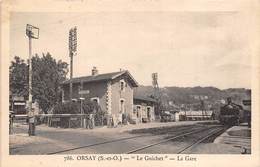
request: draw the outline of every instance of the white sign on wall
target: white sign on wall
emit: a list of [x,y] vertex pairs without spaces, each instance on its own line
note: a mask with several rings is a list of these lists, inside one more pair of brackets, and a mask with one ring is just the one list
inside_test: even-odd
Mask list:
[[79,93],[80,95],[85,94],[89,94],[91,92],[88,90],[80,90]]

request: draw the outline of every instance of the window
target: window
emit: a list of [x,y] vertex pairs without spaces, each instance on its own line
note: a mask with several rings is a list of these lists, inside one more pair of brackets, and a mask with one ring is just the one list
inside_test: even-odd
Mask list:
[[98,97],[95,97],[91,98],[91,101],[96,102],[98,105],[99,103],[99,98]]
[[137,116],[139,119],[140,116],[141,106],[137,106]]
[[120,80],[120,90],[123,91],[125,90],[126,84],[124,80]]
[[151,116],[151,108],[149,107],[147,107],[147,116],[150,120]]
[[124,99],[120,99],[119,110],[120,113],[124,113],[125,111],[125,100]]

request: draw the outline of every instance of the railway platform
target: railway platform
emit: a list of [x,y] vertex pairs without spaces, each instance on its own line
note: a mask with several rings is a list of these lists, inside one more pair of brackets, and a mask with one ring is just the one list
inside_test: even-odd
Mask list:
[[[77,133],[77,132],[81,133],[90,134],[108,134],[106,133],[113,134],[123,134],[137,130],[145,130],[155,128],[173,127],[186,126],[198,124],[202,124],[213,123],[217,121],[208,120],[204,120],[206,121],[188,121],[168,122],[154,122],[138,124],[131,124],[119,126],[111,128],[106,127],[108,126],[98,127],[93,128],[95,129],[75,128],[63,128],[49,127],[44,124],[36,126],[36,135],[39,134],[40,136],[44,133],[47,134],[50,132],[58,132],[60,131],[67,132],[71,131]],[[14,134],[10,136],[16,136],[14,135],[23,133],[23,136],[27,136],[27,132],[28,126],[26,123],[15,123],[14,126]]]
[[[106,147],[101,146],[100,150],[95,150],[96,147],[90,147],[92,150],[81,149],[82,153],[93,153],[106,152],[112,151],[113,153],[122,152],[122,148],[126,149],[125,153],[134,146],[138,145],[149,144],[148,139],[152,143],[158,140],[161,141],[163,137],[163,135],[154,136],[150,137],[137,137],[135,136],[145,135],[147,134],[136,134],[128,133],[129,131],[138,130],[143,130],[153,128],[176,127],[185,128],[185,126],[192,126],[199,123],[204,124],[210,121],[183,121],[179,122],[174,122],[162,123],[158,122],[142,124],[134,125],[130,125],[120,126],[116,128],[98,127],[91,129],[75,128],[77,129],[66,128],[68,129],[49,127],[45,125],[40,125],[36,127],[36,136],[29,137],[27,133],[28,131],[28,125],[24,124],[14,124],[14,134],[9,135],[10,147],[10,154],[14,155],[15,154],[29,155],[34,154],[47,154],[71,148],[75,148],[88,145],[92,145],[97,143],[101,143],[109,141],[119,140],[123,139],[124,143],[120,142],[121,141],[115,142],[114,141],[115,145]],[[74,153],[81,153],[78,149]],[[124,140],[124,138],[130,138],[131,140]],[[134,140],[136,138],[139,140]],[[142,142],[139,141],[142,139]]]
[[246,126],[248,125],[243,125],[238,126],[234,126],[228,129],[214,140],[213,143],[207,143],[199,144],[196,148],[192,149],[190,153],[197,154],[250,154],[251,152],[251,129]]
[[[9,151],[11,155],[20,154],[24,155],[37,154],[59,154],[68,153],[72,154],[87,153],[118,153],[122,154],[143,153],[167,153],[176,154],[180,153],[191,154],[249,154],[251,151],[251,130],[245,126],[235,126],[226,130],[226,128],[217,124],[213,121],[182,121],[180,122],[173,122],[163,123],[157,122],[144,124],[120,126],[116,128],[112,128],[102,127],[89,130],[80,128],[73,129],[69,128],[65,129],[61,128],[55,128],[44,125],[37,126],[36,131],[36,136],[29,137],[27,133],[28,129],[28,125],[22,124],[17,124],[14,128],[14,133],[9,135],[10,147]],[[219,137],[214,138],[220,134],[219,132],[223,133]]]
[[[225,146],[228,146],[225,148],[230,148],[229,152],[232,153],[236,152],[242,154],[250,154],[251,152],[251,128],[248,128],[247,125],[243,125],[243,124],[239,126],[234,126],[230,128],[221,135],[214,140],[214,143]],[[233,146],[233,149],[231,149],[232,148]]]
[[100,132],[104,131],[105,132],[117,132],[115,133],[122,132],[128,132],[136,130],[139,130],[144,129],[142,130],[153,128],[169,127],[172,126],[182,126],[193,125],[199,123],[213,123],[218,121],[212,120],[205,120],[203,121],[186,121],[168,122],[152,122],[148,123],[134,124],[130,124],[126,125],[118,126],[114,128],[108,128],[105,126],[101,128],[96,128],[91,130],[93,131]]

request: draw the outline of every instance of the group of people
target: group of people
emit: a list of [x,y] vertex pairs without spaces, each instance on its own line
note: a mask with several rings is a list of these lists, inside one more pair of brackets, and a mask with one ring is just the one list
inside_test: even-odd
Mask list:
[[108,127],[117,127],[119,125],[127,125],[129,121],[128,122],[128,117],[126,113],[122,113],[122,114],[115,115],[111,116],[111,114],[108,118]]

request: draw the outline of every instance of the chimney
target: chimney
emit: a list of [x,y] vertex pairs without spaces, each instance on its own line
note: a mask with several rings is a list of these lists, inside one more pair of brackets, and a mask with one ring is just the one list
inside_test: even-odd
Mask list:
[[92,70],[92,76],[94,76],[98,75],[98,71],[96,67],[94,66]]

